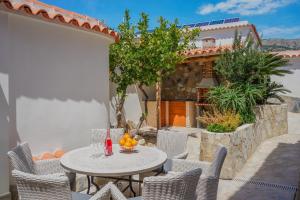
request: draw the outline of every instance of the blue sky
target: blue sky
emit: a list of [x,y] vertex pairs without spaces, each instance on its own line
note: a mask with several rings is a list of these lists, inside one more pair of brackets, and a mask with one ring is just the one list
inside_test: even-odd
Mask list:
[[226,18],[239,17],[243,20],[247,20],[256,25],[259,32],[265,38],[300,38],[300,0],[213,0],[209,1],[201,0],[63,0],[40,0],[46,3],[54,5],[76,12],[103,20],[110,27],[116,28],[122,20],[125,9],[129,9],[134,23],[137,21],[141,12],[145,12],[149,14],[151,27],[155,27],[158,17],[162,16],[169,20],[173,20],[178,17],[180,24],[186,24],[221,19]]

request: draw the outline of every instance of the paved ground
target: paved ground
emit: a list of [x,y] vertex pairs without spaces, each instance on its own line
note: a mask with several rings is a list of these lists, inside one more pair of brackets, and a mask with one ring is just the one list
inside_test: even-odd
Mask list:
[[288,123],[289,133],[292,134],[300,134],[300,113],[288,113]]
[[218,200],[223,200],[292,200],[296,189],[300,174],[300,114],[289,113],[289,134],[269,139],[261,144],[253,155],[247,162],[242,170],[236,176],[235,180],[222,180],[220,184]]

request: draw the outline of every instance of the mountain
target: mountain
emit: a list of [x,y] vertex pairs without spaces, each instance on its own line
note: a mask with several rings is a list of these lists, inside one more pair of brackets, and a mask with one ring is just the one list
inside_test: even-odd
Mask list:
[[270,51],[276,51],[293,50],[300,50],[300,39],[263,39],[262,42],[263,46],[263,50]]

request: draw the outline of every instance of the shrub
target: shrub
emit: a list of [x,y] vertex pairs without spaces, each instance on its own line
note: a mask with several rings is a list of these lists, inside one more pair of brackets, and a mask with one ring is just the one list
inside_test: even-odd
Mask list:
[[288,70],[281,67],[288,64],[288,60],[280,56],[273,53],[265,52],[261,51],[258,47],[254,42],[250,34],[245,41],[242,41],[241,35],[239,35],[236,31],[235,36],[234,45],[232,46],[233,50],[231,51],[227,51],[223,54],[218,59],[214,68],[219,75],[223,77],[227,81],[234,83],[242,83],[259,84],[266,83],[271,75],[282,76],[292,72]]
[[246,83],[247,84],[233,84],[226,86],[219,86],[212,89],[208,92],[208,101],[217,107],[217,109],[224,113],[228,111],[232,111],[239,114],[243,123],[252,123],[255,121],[255,117],[254,108],[259,100],[260,102],[263,97],[263,90],[250,84]]
[[[225,112],[230,110],[239,114],[243,123],[251,123],[255,122],[256,116],[255,118],[254,107],[258,104],[265,104],[269,98],[276,98],[282,101],[282,98],[277,94],[289,92],[289,91],[283,88],[283,86],[271,81],[271,75],[283,76],[292,72],[281,67],[287,65],[288,61],[282,57],[277,55],[261,51],[253,41],[250,34],[244,42],[239,34],[236,31],[234,43],[232,47],[232,51],[227,51],[219,57],[214,68],[222,81],[221,86],[212,89],[208,94],[208,101],[217,107],[220,111]],[[221,126],[212,126],[216,128]]]
[[207,126],[207,130],[211,132],[215,132],[220,133],[225,132],[229,132],[231,131],[226,131],[226,129],[223,125],[219,124],[211,124]]
[[212,132],[231,132],[235,130],[241,123],[241,119],[240,115],[235,113],[236,112],[229,111],[222,113],[215,109],[211,112],[206,112],[202,115],[204,116],[198,117],[198,119],[205,127],[206,125],[207,130],[211,131]]

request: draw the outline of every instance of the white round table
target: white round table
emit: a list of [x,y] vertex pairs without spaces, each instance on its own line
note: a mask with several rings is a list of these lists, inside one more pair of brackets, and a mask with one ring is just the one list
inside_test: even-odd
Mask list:
[[162,151],[158,149],[153,147],[139,146],[136,147],[136,152],[126,153],[120,152],[120,148],[119,145],[113,145],[113,155],[108,157],[102,156],[95,156],[95,151],[90,147],[85,147],[73,150],[68,152],[61,158],[60,162],[63,167],[68,170],[76,173],[83,174],[91,176],[106,176],[113,177],[128,176],[142,173],[151,171],[160,167],[165,163],[167,159],[167,155]]
[[[96,186],[97,190],[100,188],[94,183],[93,178],[94,176],[103,177],[116,177],[129,176],[129,186],[128,186],[135,196],[135,193],[133,189],[132,184],[135,180],[131,179],[133,175],[139,174],[157,169],[163,166],[167,159],[167,155],[162,151],[156,148],[152,147],[141,146],[137,146],[134,152],[129,153],[121,152],[119,145],[113,145],[113,155],[107,157],[103,156],[95,156],[95,150],[91,147],[85,147],[73,150],[64,154],[60,161],[62,167],[72,172],[87,175],[88,181],[88,188],[87,192],[89,195],[90,187],[91,183]],[[116,178],[117,180],[121,180],[120,178]]]

